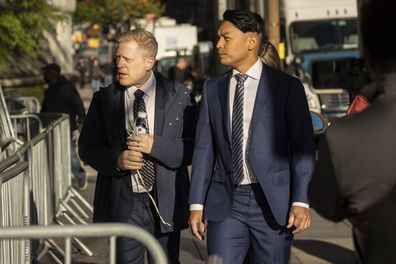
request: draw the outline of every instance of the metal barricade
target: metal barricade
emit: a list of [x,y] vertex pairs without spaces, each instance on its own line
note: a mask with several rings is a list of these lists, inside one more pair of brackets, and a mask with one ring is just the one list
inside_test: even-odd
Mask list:
[[[30,225],[30,193],[28,169],[28,163],[24,161],[20,161],[20,157],[18,155],[14,154],[0,165],[0,226],[0,234],[4,227],[25,226]],[[30,244],[29,240],[8,241],[4,240],[0,242],[0,263],[23,263],[22,259],[30,262]]]
[[[46,125],[42,132],[32,139],[26,142],[17,150],[13,156],[0,162],[0,168],[9,171],[15,164],[9,161],[18,157],[20,161],[26,161],[28,164],[28,169],[26,173],[30,180],[30,187],[32,194],[32,199],[30,202],[30,208],[33,204],[37,214],[37,224],[46,226],[56,223],[60,225],[71,224],[87,224],[86,220],[93,211],[92,207],[72,186],[72,177],[70,161],[70,136],[68,115],[62,114],[39,114],[40,121]],[[50,239],[45,239],[40,243],[41,247],[39,258],[48,252],[48,249],[56,249],[62,256],[63,252],[59,248],[55,241]],[[93,255],[90,249],[82,242],[77,238],[72,238],[74,247],[89,256]],[[13,185],[13,189],[0,189],[4,201],[13,195],[21,192]],[[2,215],[7,215],[16,206],[5,206],[2,211]],[[20,226],[21,219],[14,219],[13,221],[9,221],[7,226]],[[8,248],[12,254],[17,245]],[[60,261],[54,253],[52,256],[56,262]],[[19,199],[20,204],[23,199]]]
[[[64,254],[64,263],[68,264],[72,263],[71,249],[73,237],[109,237],[110,250],[109,253],[109,264],[116,264],[116,237],[129,237],[139,241],[146,247],[153,258],[156,264],[167,264],[167,259],[161,247],[154,237],[146,231],[138,227],[126,224],[91,224],[89,225],[62,226],[37,226],[14,228],[2,228],[0,234],[0,239],[39,239],[51,237],[52,238],[64,238],[65,243]],[[21,252],[21,262],[8,262],[11,263],[29,263],[25,257],[28,252]]]
[[33,138],[43,130],[42,126],[41,121],[37,115],[33,114],[21,114],[19,115],[11,115],[10,117],[12,124],[14,132],[15,133],[17,138],[23,141],[31,140]]
[[12,126],[9,114],[7,108],[5,100],[1,86],[0,87],[0,142],[2,146],[1,148],[0,159],[1,160],[7,157],[10,153],[15,151],[17,147],[17,141],[13,139],[15,139],[15,135]]
[[23,105],[24,105],[29,113],[40,113],[41,109],[41,106],[39,101],[36,97],[32,96],[19,96],[15,98],[15,99]]

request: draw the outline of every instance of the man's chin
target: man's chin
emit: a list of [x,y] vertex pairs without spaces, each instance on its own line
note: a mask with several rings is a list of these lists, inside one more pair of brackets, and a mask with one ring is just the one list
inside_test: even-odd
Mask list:
[[220,57],[220,63],[225,66],[231,66],[231,65],[230,61],[226,59],[221,59]]
[[129,84],[131,83],[126,80],[120,79],[119,78],[119,83],[123,86],[127,87],[132,86]]

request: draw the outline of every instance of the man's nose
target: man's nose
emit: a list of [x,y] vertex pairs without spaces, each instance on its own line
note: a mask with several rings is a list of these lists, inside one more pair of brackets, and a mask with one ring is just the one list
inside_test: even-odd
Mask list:
[[223,48],[223,40],[222,42],[220,38],[217,42],[216,47],[216,48],[220,49],[218,48]]
[[116,62],[117,68],[122,68],[124,65],[123,61],[121,60],[123,59],[120,59]]

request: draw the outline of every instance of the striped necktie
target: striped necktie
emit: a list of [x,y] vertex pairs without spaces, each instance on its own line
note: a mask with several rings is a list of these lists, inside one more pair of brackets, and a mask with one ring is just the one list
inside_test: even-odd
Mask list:
[[[155,180],[155,176],[154,163],[152,159],[148,156],[144,154],[143,159],[144,166],[139,170],[141,175],[142,175],[144,188],[145,186],[146,190],[148,190],[152,187]],[[139,89],[133,94],[135,95],[135,99],[133,107],[134,119],[135,120],[137,119],[138,115],[139,112],[143,112],[146,113],[146,106],[143,97],[145,93],[141,90]],[[147,132],[149,132],[148,122],[146,122],[147,126]]]
[[244,178],[243,159],[243,118],[244,96],[244,83],[248,76],[240,73],[235,75],[237,82],[235,93],[233,106],[232,123],[232,159],[233,165],[234,181],[235,185],[239,185]]

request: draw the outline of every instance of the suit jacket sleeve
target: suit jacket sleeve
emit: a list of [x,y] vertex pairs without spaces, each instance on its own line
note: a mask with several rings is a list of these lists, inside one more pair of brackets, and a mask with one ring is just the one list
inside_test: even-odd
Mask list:
[[346,217],[348,212],[347,211],[346,200],[341,195],[339,187],[337,183],[334,164],[327,140],[325,136],[320,140],[318,147],[318,160],[315,168],[315,172],[309,187],[309,196],[312,205],[319,214],[328,219],[334,221],[340,221]]
[[201,103],[201,107],[197,125],[197,134],[194,147],[191,186],[190,190],[189,203],[192,204],[204,204],[204,201],[210,181],[213,169],[214,159],[214,151],[208,104],[207,91],[207,81],[204,86]]
[[291,172],[293,183],[291,197],[293,202],[303,202],[309,204],[308,195],[308,186],[312,176],[314,168],[314,155],[315,151],[313,129],[305,93],[301,83],[298,79],[293,78],[288,92],[287,107],[287,123],[289,139]]
[[182,137],[176,137],[154,136],[154,141],[150,155],[152,157],[167,167],[172,169],[176,169],[182,166],[187,166],[191,164],[194,140],[195,136],[196,121],[197,117],[197,109],[194,97],[190,94],[189,101],[184,108],[183,119],[183,128]]
[[81,159],[97,171],[104,174],[111,175],[122,175],[123,173],[117,171],[117,162],[118,156],[122,153],[114,153],[114,152],[107,140],[103,118],[103,110],[101,102],[100,92],[94,94],[92,101],[79,138],[79,154]]

